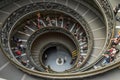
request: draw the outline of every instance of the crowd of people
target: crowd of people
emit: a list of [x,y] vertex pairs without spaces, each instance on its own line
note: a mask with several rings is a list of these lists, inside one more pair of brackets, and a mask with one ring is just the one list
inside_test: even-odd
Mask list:
[[13,40],[13,45],[16,46],[12,49],[14,54],[14,55],[19,62],[21,62],[21,64],[25,65],[23,66],[28,66],[29,60],[27,60],[26,51],[25,52],[26,49],[24,45],[22,43],[24,42],[22,40],[14,36],[13,35],[12,42]]
[[104,58],[103,63],[101,64],[106,64],[111,62],[115,60],[113,59],[115,59],[118,52],[119,52],[119,48],[118,50],[116,46],[120,43],[120,33],[119,31],[115,38],[111,39],[111,47],[103,54]]
[[[115,57],[116,59],[116,55],[119,51],[119,48],[118,50],[116,46],[120,43],[120,30],[117,35],[116,34],[115,38],[111,39],[111,45],[110,49],[109,49],[103,54],[104,58],[103,62],[102,63],[102,64],[106,64],[111,62],[114,61]],[[117,21],[120,21],[120,17],[118,16],[117,15],[117,14],[120,9],[120,4],[118,4],[114,9],[113,7],[113,11]]]
[[[79,42],[81,47],[80,48],[82,54],[84,50],[85,52],[88,48],[87,39],[85,31],[83,29],[79,24],[79,23],[74,22],[74,20],[72,18],[64,16],[65,15],[60,15],[58,16],[57,14],[57,17],[50,16],[48,15],[44,17],[40,15],[42,14],[38,13],[37,12],[36,19],[28,20],[26,22],[22,30],[22,32],[27,33],[30,28],[34,30],[35,30],[39,29],[43,27],[48,27],[46,26],[51,27],[51,26],[55,27],[53,26],[64,28],[66,30],[70,31],[73,35],[78,41]],[[14,48],[12,49],[15,56],[18,61],[25,66],[28,66],[29,62],[28,57],[27,59],[26,48],[24,44],[23,43],[25,42],[21,41],[23,40],[15,36],[13,36],[12,39],[12,41]],[[83,61],[84,59],[83,55],[80,55],[80,57],[78,65],[79,67],[80,65]],[[72,63],[70,64],[73,64],[74,60],[70,62]],[[86,45],[85,45],[81,43],[86,43]],[[66,59],[66,57],[64,61],[65,63]],[[28,30],[26,29],[29,28]]]

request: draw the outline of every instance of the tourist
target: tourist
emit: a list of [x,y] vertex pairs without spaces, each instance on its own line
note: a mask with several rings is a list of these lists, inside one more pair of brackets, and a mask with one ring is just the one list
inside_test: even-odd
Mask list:
[[13,37],[13,42],[17,43],[19,40],[20,39],[14,36]]
[[57,20],[53,19],[52,18],[51,22],[55,27],[56,22],[56,21]]
[[113,48],[110,48],[110,49],[106,51],[103,55],[105,57],[102,64],[105,64],[110,63],[110,54],[113,50]]
[[116,16],[118,12],[119,9],[117,5],[115,8],[113,8],[114,15]]
[[37,27],[38,25],[38,29],[40,29],[40,27],[41,27],[39,22],[41,17],[40,13],[37,13],[37,17],[39,17],[37,19],[38,23]]
[[65,55],[64,62],[65,64],[67,60],[67,57]]
[[22,52],[18,49],[16,49],[15,52],[16,59],[21,60],[22,57],[21,56]]
[[110,62],[111,62],[115,59],[116,55],[119,51],[119,49],[117,49],[114,47],[112,52],[110,54]]
[[21,62],[24,66],[27,66],[27,61],[26,61],[22,59]]
[[19,47],[19,48],[21,51],[25,52],[25,48],[24,45],[20,44]]
[[112,44],[110,45],[117,45],[120,41],[120,39],[118,38],[112,38],[114,39],[110,39],[112,40]]
[[17,48],[22,51],[25,52],[25,48],[23,44],[22,45],[22,40],[19,40],[17,43]]
[[47,60],[47,56],[46,52],[44,56],[45,60]]
[[61,15],[59,18],[60,23],[63,19],[63,16]]
[[46,19],[47,25],[48,26],[52,26],[52,21],[48,15]]
[[120,31],[118,31],[118,33],[115,38],[119,38],[120,40]]
[[84,58],[81,54],[80,57],[79,61],[82,63],[84,59]]
[[63,28],[64,26],[64,29],[68,30],[69,26],[70,26],[70,22],[68,21],[64,24]]
[[106,54],[104,55],[105,59],[104,59],[102,64],[106,64],[110,63],[110,56]]
[[17,55],[21,55],[22,53],[20,50],[16,50],[15,52]]
[[75,57],[73,58],[72,59],[70,63],[72,65],[76,59]]
[[114,59],[117,51],[118,50],[114,49],[113,50],[110,54],[110,61],[111,63]]

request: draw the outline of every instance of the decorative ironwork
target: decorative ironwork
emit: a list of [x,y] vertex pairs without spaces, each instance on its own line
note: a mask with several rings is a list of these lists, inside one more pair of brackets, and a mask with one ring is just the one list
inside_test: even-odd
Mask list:
[[[24,16],[25,16],[36,11],[51,10],[59,11],[69,15],[77,20],[83,27],[87,35],[88,40],[89,44],[88,42],[89,51],[88,51],[89,53],[92,49],[93,41],[92,33],[90,29],[88,24],[87,23],[78,13],[71,9],[63,5],[57,3],[47,2],[40,2],[42,3],[37,3],[31,4],[24,6],[21,8],[12,13],[8,18],[5,23],[2,29],[2,33],[4,33],[2,36],[2,40],[1,40],[4,45],[5,43],[5,46],[3,47],[7,48],[5,47],[9,48],[9,49],[11,53],[10,44],[9,46],[9,41],[11,33],[14,28],[16,24],[20,19],[24,18]],[[11,54],[10,52],[9,54]],[[4,39],[6,40],[3,40]]]
[[106,47],[108,46],[111,38],[112,38],[113,34],[112,32],[113,32],[115,24],[114,16],[111,5],[110,4],[108,0],[96,0],[98,1],[94,0],[98,5],[99,3],[99,7],[103,10],[104,15],[105,13],[106,19],[105,17],[107,26],[108,30],[107,28],[108,33],[107,36],[108,38],[106,42],[107,42]]
[[31,4],[24,6],[21,8],[12,13],[8,18],[5,23],[2,29],[2,33],[3,33],[1,41],[1,43],[3,43],[2,47],[4,48],[8,48],[6,49],[8,50],[4,49],[6,52],[6,53],[10,54],[10,56],[12,56],[11,53],[12,55],[11,51],[12,52],[10,48],[9,42],[11,33],[12,31],[15,27],[16,23],[27,15],[31,14],[32,13],[37,11],[41,11],[48,10],[48,11],[50,10],[59,11],[69,15],[75,19],[81,24],[85,31],[87,35],[88,41],[88,45],[89,43],[88,48],[89,46],[88,50],[89,54],[91,52],[93,43],[93,38],[91,30],[89,27],[89,26],[85,20],[84,21],[83,17],[78,14],[78,13],[71,9],[63,5],[57,3],[47,2],[40,2],[42,3],[37,3]]

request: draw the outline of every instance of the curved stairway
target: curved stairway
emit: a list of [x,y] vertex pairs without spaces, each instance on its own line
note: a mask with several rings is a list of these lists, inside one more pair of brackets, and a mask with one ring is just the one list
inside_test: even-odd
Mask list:
[[[70,7],[71,8],[78,12],[87,22],[90,27],[90,28],[92,31],[93,35],[94,45],[93,50],[90,56],[90,58],[88,58],[87,62],[83,67],[83,68],[90,65],[92,63],[96,60],[97,60],[98,56],[102,55],[101,54],[101,52],[104,48],[104,44],[106,39],[106,28],[100,17],[96,14],[92,10],[85,6],[81,5],[78,3],[71,0],[63,0],[65,1],[57,0],[50,0],[51,1],[58,3],[63,4]],[[4,54],[0,54],[2,56],[0,56],[2,60],[1,62],[0,60],[0,77],[3,78],[10,80],[35,80],[39,79],[40,80],[40,78],[30,76],[24,73],[20,70],[15,67],[8,61],[7,60],[3,55]],[[33,0],[28,0],[20,1],[22,0],[15,2],[14,2],[11,4],[4,7],[0,9],[0,17],[1,15],[0,22],[0,26],[2,26],[2,25],[9,15],[15,10],[16,10],[21,7],[27,4],[37,2],[40,0],[31,1]],[[35,30],[28,28],[29,32],[30,33],[26,33],[29,34],[25,36],[24,34],[20,36],[21,35],[17,35],[21,37],[24,42],[23,45],[26,45],[26,41],[31,34]],[[14,76],[15,73],[17,75],[15,76],[20,76],[18,77],[11,77],[9,76]],[[80,54],[86,57],[86,53],[85,55],[83,51],[83,54]],[[22,34],[20,33],[22,32],[18,31],[19,34]],[[48,0],[46,0],[44,1],[50,1]],[[43,80],[42,78],[41,80]],[[8,74],[10,75],[7,75]]]

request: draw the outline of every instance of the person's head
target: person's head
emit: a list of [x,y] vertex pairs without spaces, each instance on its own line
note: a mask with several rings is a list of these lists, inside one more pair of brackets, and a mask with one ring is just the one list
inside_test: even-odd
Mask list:
[[29,22],[31,21],[27,20],[27,25],[31,23]]
[[40,12],[38,12],[37,15],[39,17],[41,17]]

